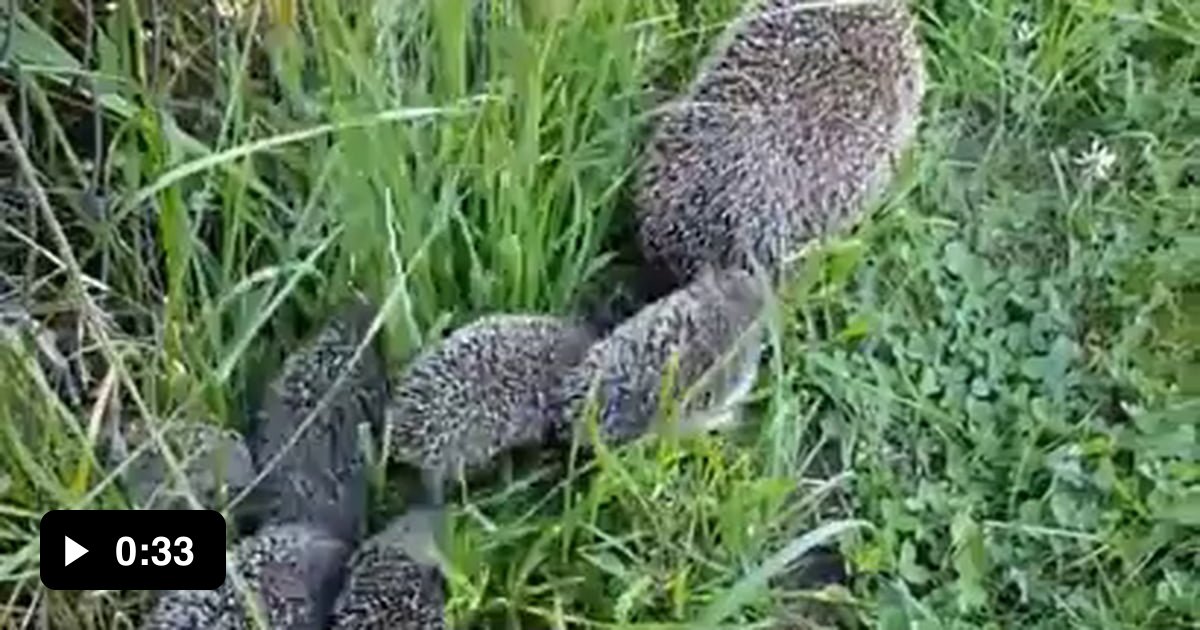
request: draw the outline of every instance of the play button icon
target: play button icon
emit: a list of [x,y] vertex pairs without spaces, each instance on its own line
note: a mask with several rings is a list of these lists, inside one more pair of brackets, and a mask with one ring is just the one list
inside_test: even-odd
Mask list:
[[[39,573],[42,583],[47,589],[59,591],[99,590],[110,591],[143,590],[210,590],[219,588],[225,581],[228,526],[220,512],[212,510],[78,510],[50,510],[41,517],[39,529]],[[0,599],[0,628],[5,628],[3,604]]]
[[88,552],[88,549],[71,539],[70,537],[64,536],[64,567],[68,566]]

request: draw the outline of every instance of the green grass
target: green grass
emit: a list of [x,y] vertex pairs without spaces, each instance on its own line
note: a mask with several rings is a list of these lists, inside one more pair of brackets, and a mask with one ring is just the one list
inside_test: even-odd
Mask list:
[[[1154,2],[920,2],[930,82],[919,146],[868,222],[814,252],[801,277],[782,291],[773,344],[749,425],[734,435],[637,444],[576,465],[564,479],[545,467],[467,494],[454,520],[450,614],[463,627],[767,627],[791,613],[881,628],[1188,628],[1200,623],[1200,86],[1200,9],[1185,0]],[[418,2],[276,0],[222,21],[201,3],[161,3],[147,38],[140,31],[156,5],[121,0],[89,44],[73,2],[24,2],[2,77],[17,130],[54,208],[50,218],[0,199],[0,297],[54,333],[61,360],[4,312],[0,319],[0,627],[124,628],[148,602],[146,594],[45,592],[37,581],[37,520],[48,508],[126,505],[97,453],[107,423],[209,422],[242,428],[259,388],[288,349],[354,288],[386,303],[385,338],[394,367],[456,323],[496,310],[570,311],[610,265],[628,224],[627,183],[650,106],[681,84],[740,3],[609,0],[495,2],[473,17],[469,0]],[[781,579],[789,562],[822,541],[835,541],[853,564],[850,587],[798,592]],[[88,108],[95,101],[104,109],[106,159],[98,171]],[[1102,174],[1079,158],[1095,147],[1112,152],[1112,168]],[[6,142],[0,176],[25,189]],[[392,509],[378,470],[376,523]]]

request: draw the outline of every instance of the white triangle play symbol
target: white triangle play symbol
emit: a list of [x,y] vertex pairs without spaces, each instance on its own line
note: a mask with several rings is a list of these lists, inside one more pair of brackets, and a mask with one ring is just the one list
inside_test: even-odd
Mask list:
[[65,546],[65,559],[64,566],[68,566],[76,560],[88,552],[88,550],[84,547],[68,537],[64,536]]

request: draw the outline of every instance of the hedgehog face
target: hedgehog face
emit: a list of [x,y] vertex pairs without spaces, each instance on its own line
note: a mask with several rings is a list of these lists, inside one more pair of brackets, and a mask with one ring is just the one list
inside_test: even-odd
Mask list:
[[764,303],[757,280],[744,271],[704,272],[696,282],[648,306],[590,349],[583,362],[566,377],[561,395],[564,402],[564,438],[574,423],[586,420],[585,412],[597,403],[599,429],[604,437],[621,443],[647,432],[654,425],[692,431],[709,426],[735,408],[748,391],[758,367],[760,339],[757,321]]
[[401,550],[415,561],[425,565],[436,566],[440,562],[437,549],[437,533],[445,521],[446,515],[441,508],[419,507],[410,509],[402,516],[395,519],[379,537]]
[[[223,430],[208,424],[189,422],[182,425],[173,425],[162,435],[179,459],[183,475],[189,488],[202,507],[219,509],[229,499],[248,487],[256,474],[249,451],[242,437],[235,431]],[[159,451],[153,448],[132,461],[123,476],[131,504],[135,507],[147,509],[189,509],[191,505],[182,487],[178,486]],[[114,447],[110,459],[122,460],[128,456],[129,446],[126,442],[127,435],[141,443],[150,438],[137,430],[113,435]]]
[[758,367],[761,360],[763,339],[761,329],[757,326],[746,334],[733,351],[722,357],[701,379],[698,388],[700,395],[688,398],[684,404],[686,411],[688,429],[696,431],[712,431],[737,424],[740,419],[740,409],[752,390],[758,373]]

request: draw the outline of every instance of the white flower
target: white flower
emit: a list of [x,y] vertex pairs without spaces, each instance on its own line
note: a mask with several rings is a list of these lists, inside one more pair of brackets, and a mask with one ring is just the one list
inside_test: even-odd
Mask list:
[[1098,140],[1093,140],[1088,150],[1083,152],[1074,159],[1074,163],[1081,168],[1085,177],[1099,181],[1107,180],[1110,176],[1111,172],[1117,161],[1117,156],[1115,152]]
[[1026,45],[1032,42],[1038,34],[1038,29],[1031,20],[1023,18],[1016,22],[1014,32],[1017,42],[1022,45]]

